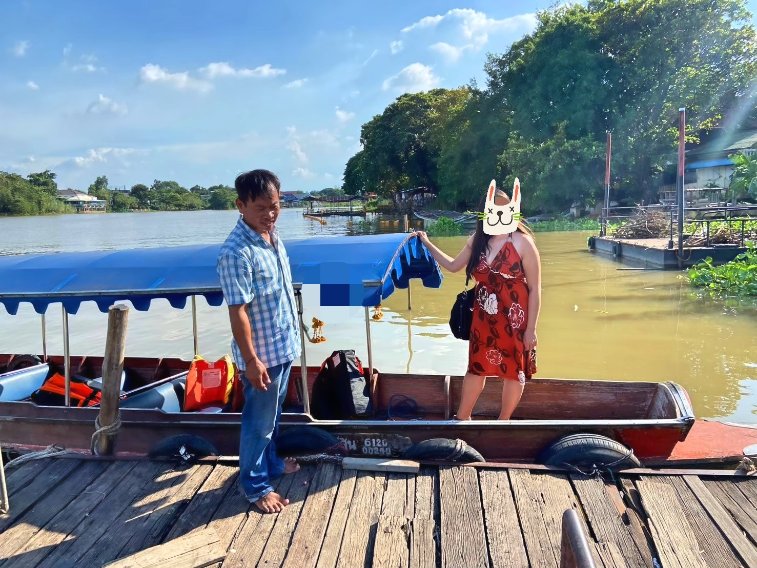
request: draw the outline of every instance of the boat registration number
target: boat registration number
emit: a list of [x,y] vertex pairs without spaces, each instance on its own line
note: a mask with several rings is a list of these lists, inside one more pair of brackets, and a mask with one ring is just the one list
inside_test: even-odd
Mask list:
[[395,434],[345,434],[337,436],[347,449],[349,454],[355,454],[367,456],[398,457],[408,448],[412,445],[412,440],[408,437]]

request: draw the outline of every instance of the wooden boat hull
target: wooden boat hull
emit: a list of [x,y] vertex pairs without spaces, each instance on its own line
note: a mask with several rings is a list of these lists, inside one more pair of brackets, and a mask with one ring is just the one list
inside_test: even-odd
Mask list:
[[[387,418],[364,420],[317,420],[308,414],[295,411],[301,404],[297,393],[298,373],[294,372],[281,423],[282,432],[295,427],[320,428],[340,438],[350,455],[396,457],[413,444],[432,438],[461,439],[480,452],[487,460],[535,462],[546,447],[565,435],[579,433],[599,434],[613,439],[632,449],[641,461],[664,461],[685,437],[695,421],[685,390],[674,383],[651,383],[616,381],[586,381],[555,379],[535,379],[527,384],[524,396],[512,420],[497,421],[500,384],[490,380],[481,396],[472,422],[450,420],[461,391],[462,377],[433,375],[380,374],[372,389],[376,415]],[[174,436],[191,435],[209,442],[223,455],[237,455],[239,446],[240,414],[231,412],[169,412],[155,408],[128,408],[131,397],[120,410],[122,424],[115,443],[116,453],[146,455],[163,441]],[[0,444],[22,450],[39,449],[53,444],[88,453],[99,408],[41,406],[28,401],[0,401]],[[127,358],[126,365],[131,382],[138,374],[146,384],[132,391],[138,393],[167,388],[175,399],[174,387],[185,375],[189,362],[176,359]],[[74,370],[97,377],[103,362],[100,357],[75,358]],[[399,416],[393,404],[397,397],[417,402],[417,414]],[[308,368],[308,389],[310,393],[319,368]],[[60,357],[49,357],[52,369],[61,364]],[[176,408],[177,401],[164,403],[164,408]]]

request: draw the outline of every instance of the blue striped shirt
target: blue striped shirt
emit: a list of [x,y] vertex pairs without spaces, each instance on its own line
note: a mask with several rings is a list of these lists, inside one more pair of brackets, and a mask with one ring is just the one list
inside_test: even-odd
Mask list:
[[[258,233],[249,227],[241,217],[222,246],[218,257],[217,270],[225,300],[229,306],[245,304],[252,330],[254,347],[257,355],[267,368],[294,360],[301,354],[300,334],[289,260],[283,243],[279,238],[276,228],[271,231],[271,240],[275,245],[270,244]],[[246,369],[246,364],[237,343],[233,338],[232,351],[237,367],[241,370]]]

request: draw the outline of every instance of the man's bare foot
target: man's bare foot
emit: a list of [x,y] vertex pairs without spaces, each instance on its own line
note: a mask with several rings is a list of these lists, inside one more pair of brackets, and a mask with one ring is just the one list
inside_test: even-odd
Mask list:
[[283,473],[286,474],[294,473],[300,470],[300,466],[297,462],[295,458],[288,457],[284,459],[284,469]]
[[289,500],[272,491],[267,494],[258,500],[253,503],[261,513],[276,513],[280,512],[289,504]]

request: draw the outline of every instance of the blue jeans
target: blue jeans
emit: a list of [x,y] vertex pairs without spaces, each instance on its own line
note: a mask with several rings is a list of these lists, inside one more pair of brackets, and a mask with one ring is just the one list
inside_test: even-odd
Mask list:
[[277,456],[274,439],[278,431],[278,426],[283,404],[287,391],[289,376],[292,365],[291,361],[267,369],[271,382],[265,392],[253,388],[243,372],[241,378],[243,383],[245,399],[242,416],[239,457],[240,465],[240,484],[247,499],[251,502],[255,502],[273,490],[269,480],[284,474],[284,461]]

